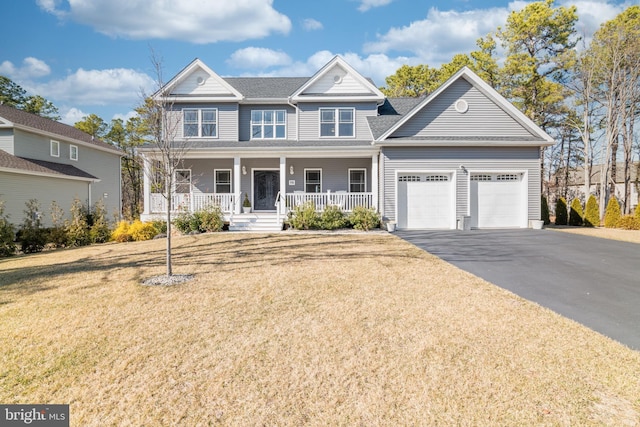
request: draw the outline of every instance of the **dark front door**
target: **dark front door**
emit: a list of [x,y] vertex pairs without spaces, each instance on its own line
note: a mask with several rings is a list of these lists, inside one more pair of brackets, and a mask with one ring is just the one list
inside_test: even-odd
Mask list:
[[269,210],[275,210],[275,203],[280,184],[279,181],[279,171],[258,170],[254,172],[254,193],[253,198],[254,210],[260,211]]

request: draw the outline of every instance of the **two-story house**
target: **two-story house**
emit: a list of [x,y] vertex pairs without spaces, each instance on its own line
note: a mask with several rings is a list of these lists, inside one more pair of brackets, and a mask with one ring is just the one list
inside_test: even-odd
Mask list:
[[50,208],[53,200],[68,214],[74,199],[77,198],[89,207],[102,198],[109,215],[113,214],[120,215],[121,201],[120,160],[123,153],[115,147],[99,140],[71,126],[7,106],[0,104],[0,200],[5,201],[5,212],[13,224],[19,225],[23,220],[26,201],[36,199],[40,204],[44,226],[51,226]]
[[[386,221],[395,221],[400,229],[454,229],[462,219],[474,228],[503,227],[527,227],[540,217],[540,148],[554,142],[551,138],[469,69],[462,69],[431,95],[421,98],[386,98],[371,81],[360,74],[337,55],[310,78],[284,78],[276,77],[222,78],[197,58],[166,84],[155,96],[169,102],[171,122],[176,125],[175,141],[187,144],[181,168],[176,171],[173,206],[183,209],[197,209],[211,202],[221,206],[232,226],[248,219],[240,211],[245,193],[251,201],[253,212],[250,218],[271,217],[280,226],[283,215],[292,207],[311,199],[319,210],[328,205],[337,205],[347,212],[360,205],[377,209]],[[141,150],[145,160],[144,219],[162,215],[166,206],[162,195],[154,192],[150,178],[157,151],[150,144]]]

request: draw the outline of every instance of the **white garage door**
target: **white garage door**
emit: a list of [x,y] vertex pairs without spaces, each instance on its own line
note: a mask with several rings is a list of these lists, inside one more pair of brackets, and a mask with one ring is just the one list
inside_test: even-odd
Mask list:
[[521,173],[491,174],[476,173],[471,175],[471,228],[495,228],[522,227],[525,212],[523,201],[522,178]]
[[398,219],[398,228],[407,229],[446,229],[451,228],[453,212],[452,203],[453,199],[452,182],[450,174],[436,173],[407,173],[398,175]]

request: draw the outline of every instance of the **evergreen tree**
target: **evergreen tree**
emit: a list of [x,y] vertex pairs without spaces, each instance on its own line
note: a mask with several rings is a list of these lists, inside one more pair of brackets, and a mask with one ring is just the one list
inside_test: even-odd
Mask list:
[[611,196],[611,197],[607,205],[604,220],[604,226],[608,228],[615,228],[617,225],[621,217],[621,211],[619,203],[615,196]]
[[595,227],[600,225],[599,206],[596,198],[594,195],[590,195],[586,205],[586,211],[584,217],[584,225],[588,227]]
[[567,225],[568,219],[567,207],[567,203],[565,199],[561,197],[556,202],[556,212],[555,210],[556,215],[555,224],[558,225]]
[[569,225],[576,226],[583,226],[583,209],[580,201],[578,198],[574,198],[571,204],[569,216]]
[[550,223],[549,206],[546,198],[543,194],[541,197],[541,211],[542,219],[545,225],[549,225]]

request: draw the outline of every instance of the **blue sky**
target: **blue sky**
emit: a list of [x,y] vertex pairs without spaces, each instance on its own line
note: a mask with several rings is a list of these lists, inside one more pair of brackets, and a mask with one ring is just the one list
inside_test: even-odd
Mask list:
[[[342,55],[350,65],[382,87],[385,78],[403,64],[439,66],[457,53],[467,53],[475,48],[475,40],[505,23],[509,12],[526,6],[526,1],[471,0],[93,0],[10,0],[3,3],[3,23],[0,27],[0,72],[25,88],[29,93],[42,95],[58,107],[64,122],[71,124],[94,112],[108,122],[115,117],[127,118],[140,100],[142,91],[153,92],[157,78],[150,60],[151,50],[162,60],[164,81],[168,80],[197,57],[221,76],[310,76],[336,54]],[[577,29],[588,37],[603,22],[612,18],[639,0],[556,0],[556,5],[577,5],[580,19]]]

